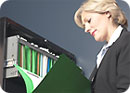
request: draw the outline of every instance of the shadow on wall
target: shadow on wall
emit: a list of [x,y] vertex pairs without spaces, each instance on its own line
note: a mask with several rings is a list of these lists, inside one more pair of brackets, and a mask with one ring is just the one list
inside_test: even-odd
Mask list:
[[128,31],[130,31],[130,17],[129,19],[130,15],[130,4],[129,0],[116,0],[119,6],[123,11],[128,21]]

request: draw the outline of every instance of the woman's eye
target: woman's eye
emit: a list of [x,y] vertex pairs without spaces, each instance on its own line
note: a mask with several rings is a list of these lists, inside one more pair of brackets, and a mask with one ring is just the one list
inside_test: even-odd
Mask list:
[[88,21],[89,24],[91,21],[91,17]]

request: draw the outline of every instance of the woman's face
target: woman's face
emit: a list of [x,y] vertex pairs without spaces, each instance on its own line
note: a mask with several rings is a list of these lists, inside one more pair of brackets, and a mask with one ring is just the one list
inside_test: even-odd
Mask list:
[[104,41],[108,41],[109,37],[108,28],[109,23],[108,20],[109,22],[109,17],[107,13],[99,14],[101,13],[88,12],[84,11],[83,13],[82,11],[81,18],[82,22],[85,28],[85,32],[89,32],[95,39],[97,41],[103,42]]

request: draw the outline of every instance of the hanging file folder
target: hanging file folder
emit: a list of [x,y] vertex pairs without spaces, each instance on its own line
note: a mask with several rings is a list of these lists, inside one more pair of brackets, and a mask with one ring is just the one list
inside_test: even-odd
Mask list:
[[43,58],[43,70],[42,68],[43,72],[43,78],[46,76],[47,72],[47,63],[48,57],[44,55]]
[[26,69],[30,71],[31,71],[31,49],[27,46],[25,44],[25,48],[26,54],[25,52],[26,58]]
[[22,45],[22,58],[23,58],[22,62],[22,66],[25,70],[26,68],[26,56],[25,49],[25,45]]
[[18,55],[18,64],[20,67],[21,55],[21,44],[19,42],[18,47],[18,52],[19,50]]
[[51,60],[48,56],[48,60],[47,63],[48,61],[47,66],[47,72],[49,72],[50,66],[50,60]]
[[40,76],[43,77],[43,55],[41,53],[40,60]]

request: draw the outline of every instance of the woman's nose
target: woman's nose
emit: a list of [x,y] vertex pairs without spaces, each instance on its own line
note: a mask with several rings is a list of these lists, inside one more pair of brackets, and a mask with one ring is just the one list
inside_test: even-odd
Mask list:
[[85,26],[85,32],[88,33],[89,33],[91,29],[90,28],[89,24],[86,23]]
[[91,30],[85,27],[85,32],[87,33],[91,32],[89,31]]

